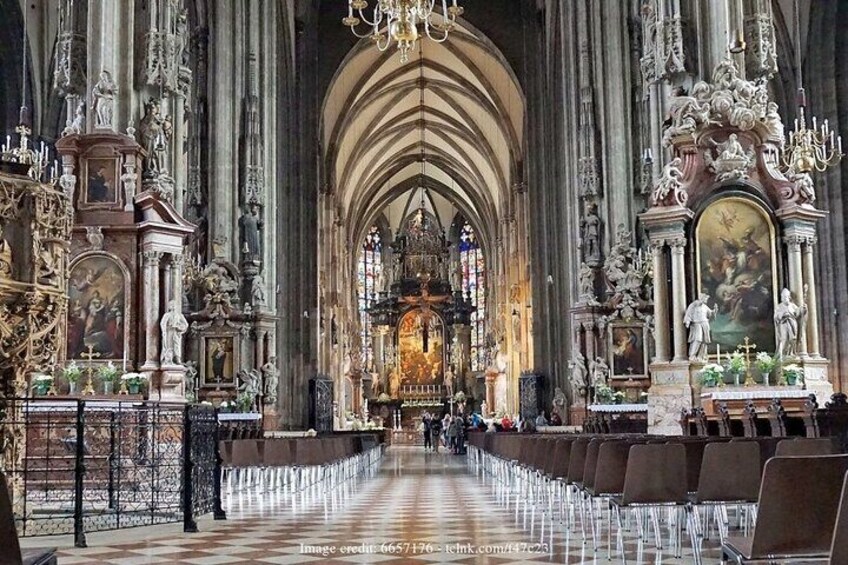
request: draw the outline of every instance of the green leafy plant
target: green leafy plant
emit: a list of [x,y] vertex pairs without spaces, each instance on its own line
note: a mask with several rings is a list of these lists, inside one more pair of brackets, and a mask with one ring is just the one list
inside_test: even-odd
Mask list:
[[723,383],[724,367],[714,363],[706,365],[700,372],[702,385],[706,387],[715,387],[722,383]]
[[765,352],[760,352],[756,354],[755,362],[756,366],[762,374],[769,374],[773,372],[777,365],[777,359]]
[[82,375],[82,369],[77,365],[75,361],[71,361],[71,363],[66,366],[62,369],[62,376],[70,383],[78,383]]
[[783,367],[783,376],[787,384],[791,386],[804,384],[804,369],[796,364],[789,364]]
[[239,412],[250,412],[252,408],[254,400],[253,396],[246,392],[242,392],[236,399],[237,408]]
[[105,382],[114,382],[119,379],[120,375],[120,370],[114,365],[112,361],[110,361],[104,365],[100,365],[97,370],[97,374],[100,379]]
[[618,404],[622,403],[625,397],[624,393],[620,391],[616,391],[607,385],[605,384],[600,384],[595,387],[595,402],[598,404]]

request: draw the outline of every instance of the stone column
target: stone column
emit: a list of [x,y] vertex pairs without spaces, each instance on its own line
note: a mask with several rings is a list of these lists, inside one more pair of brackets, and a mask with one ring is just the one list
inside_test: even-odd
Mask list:
[[352,392],[353,396],[352,401],[352,412],[356,415],[360,415],[362,394],[362,373],[351,374],[350,378],[352,383]]
[[664,254],[664,241],[653,241],[652,253],[653,263],[654,302],[655,346],[655,353],[654,362],[666,362],[669,358],[668,298],[666,266]]
[[170,302],[173,298],[172,261],[173,256],[169,255],[169,259],[164,264],[164,275],[162,279],[163,290],[162,295],[164,298],[164,304],[162,310],[167,311]]
[[[801,247],[804,240],[801,236],[795,235],[791,235],[784,238],[788,252],[788,265],[790,290],[794,301],[800,305],[803,299],[803,264],[801,251]],[[797,352],[798,357],[805,357],[807,354],[806,325],[800,325],[799,330]]]
[[685,250],[686,242],[684,237],[678,237],[670,241],[672,260],[672,313],[674,337],[674,361],[687,361],[687,336],[684,324],[684,319],[686,308]]
[[[495,414],[495,401],[496,397],[495,390],[495,386],[498,375],[498,371],[491,371],[487,370],[485,377],[486,398],[486,402],[489,414]],[[484,418],[488,414],[483,414]]]
[[808,325],[807,330],[810,357],[821,357],[820,344],[818,310],[817,296],[814,265],[814,247],[816,243],[816,237],[808,237],[805,245],[803,249],[803,276],[804,282],[807,286],[807,302],[808,312],[807,319]]
[[184,256],[180,254],[173,254],[171,257],[171,294],[169,298],[174,301],[177,307],[177,311],[182,311],[183,289],[183,274]]
[[159,346],[160,336],[159,323],[160,315],[159,292],[159,266],[162,253],[157,251],[144,251],[142,255],[143,261],[143,285],[142,292],[144,308],[143,313],[143,327],[145,334],[145,362],[141,370],[153,370],[159,367]]

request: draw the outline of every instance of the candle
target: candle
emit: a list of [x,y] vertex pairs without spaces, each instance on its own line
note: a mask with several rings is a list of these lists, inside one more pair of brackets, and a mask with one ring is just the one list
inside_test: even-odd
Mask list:
[[719,364],[721,360],[720,347],[720,346],[717,342],[716,346],[717,356],[717,361]]
[[123,372],[126,373],[127,363],[127,353],[125,349],[123,357]]

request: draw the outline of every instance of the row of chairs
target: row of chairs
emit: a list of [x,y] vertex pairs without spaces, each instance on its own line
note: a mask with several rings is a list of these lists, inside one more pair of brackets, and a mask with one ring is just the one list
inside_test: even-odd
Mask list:
[[594,550],[598,552],[604,515],[607,523],[607,554],[611,557],[612,523],[615,519],[617,550],[624,560],[624,530],[626,520],[635,519],[640,544],[652,534],[657,549],[663,549],[662,524],[669,532],[669,543],[676,555],[682,554],[682,530],[685,523],[697,563],[701,558],[702,542],[714,524],[722,543],[728,537],[729,509],[733,510],[744,534],[756,520],[763,463],[773,456],[826,454],[834,452],[834,444],[828,440],[791,440],[771,441],[777,438],[735,439],[652,436],[646,434],[545,436],[522,434],[471,434],[468,461],[474,472],[493,483],[498,500],[509,509],[513,499],[516,522],[521,511],[523,527],[527,527],[527,514],[532,537],[537,510],[541,515],[541,536],[544,541],[546,523],[550,525],[549,534],[553,532],[555,517],[570,530],[579,526],[585,540],[591,539]]
[[330,488],[376,465],[382,456],[382,447],[371,435],[346,435],[309,438],[288,438],[225,440],[219,443],[222,460],[222,483],[226,485],[228,493],[249,489],[266,490],[283,489],[297,492],[323,481]]

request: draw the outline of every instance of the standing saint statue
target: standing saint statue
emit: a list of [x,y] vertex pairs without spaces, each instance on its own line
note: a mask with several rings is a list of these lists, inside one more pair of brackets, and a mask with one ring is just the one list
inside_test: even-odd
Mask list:
[[709,297],[706,293],[701,293],[698,298],[689,305],[685,313],[684,322],[689,331],[688,337],[689,349],[689,360],[702,360],[706,358],[708,346],[711,342],[710,327],[710,318],[715,315],[715,311],[707,305]]
[[443,383],[446,389],[448,399],[454,396],[454,384],[455,376],[451,366],[444,373]]
[[161,361],[162,365],[170,365],[179,364],[182,359],[182,337],[188,328],[188,322],[181,312],[177,309],[176,302],[171,300],[168,306],[168,310],[163,316],[161,320],[160,325],[162,336],[162,342]]
[[563,421],[565,420],[566,412],[566,405],[567,401],[566,397],[564,393],[560,387],[556,387],[555,389],[551,411],[551,415],[558,414]]
[[258,260],[261,256],[261,248],[259,231],[261,227],[261,221],[256,207],[252,206],[250,210],[243,213],[239,222],[241,226],[242,234],[241,233],[242,250],[247,260]]
[[272,405],[276,403],[278,394],[279,370],[276,364],[276,356],[270,356],[265,364],[261,368],[261,372],[264,378],[264,392],[265,404]]
[[596,357],[596,359],[591,363],[592,385],[596,387],[601,384],[606,385],[607,383],[609,372],[609,367],[602,357]]
[[800,307],[792,302],[791,293],[788,289],[784,288],[781,292],[781,303],[775,308],[774,319],[776,329],[778,348],[778,357],[783,358],[790,357],[795,355],[799,334],[799,327],[802,323],[807,313],[807,307],[804,302]]
[[585,399],[587,387],[589,386],[587,363],[585,358],[581,352],[575,348],[573,357],[569,364],[571,371],[569,382],[571,390],[573,402],[581,401]]
[[113,125],[114,105],[114,97],[118,90],[108,71],[102,70],[98,81],[92,89],[93,102],[92,107],[95,119],[95,129],[112,129]]
[[145,114],[139,125],[139,132],[141,144],[146,152],[143,168],[143,178],[158,178],[160,174],[168,173],[166,160],[167,144],[170,139],[172,131],[172,125],[169,119],[161,114],[160,100],[151,97],[145,105]]
[[587,209],[584,217],[581,221],[581,235],[583,247],[583,257],[585,261],[591,265],[599,265],[601,260],[600,236],[601,232],[601,220],[597,213],[597,204],[590,204]]
[[254,307],[265,306],[266,302],[264,284],[264,279],[261,274],[253,278],[251,289],[251,295]]

